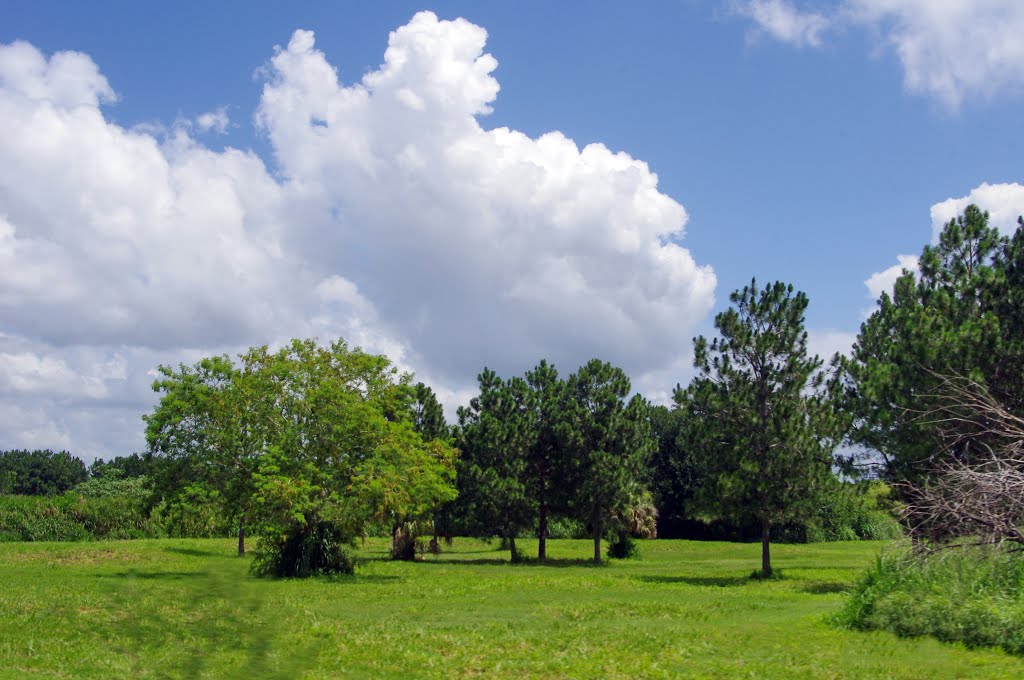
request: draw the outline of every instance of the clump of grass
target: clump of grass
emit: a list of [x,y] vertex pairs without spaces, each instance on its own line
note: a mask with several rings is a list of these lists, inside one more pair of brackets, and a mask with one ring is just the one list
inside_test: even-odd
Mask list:
[[767,574],[758,568],[752,572],[749,578],[752,580],[781,580],[784,578],[782,570],[778,569],[773,569]]
[[907,551],[894,552],[879,557],[855,588],[849,600],[836,618],[837,623],[851,628],[888,630],[902,637],[931,636],[947,642],[960,642],[969,647],[1000,647],[1010,654],[1024,655],[1024,554],[1000,548],[951,550],[926,557],[913,555]]

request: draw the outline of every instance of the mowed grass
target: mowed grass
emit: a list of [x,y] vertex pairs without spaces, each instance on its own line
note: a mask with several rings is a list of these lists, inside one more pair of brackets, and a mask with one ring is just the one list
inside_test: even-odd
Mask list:
[[[847,631],[828,623],[850,587],[885,545],[868,542],[773,546],[773,563],[785,573],[783,580],[753,581],[747,577],[759,563],[759,545],[673,541],[641,541],[641,558],[595,567],[585,563],[592,546],[586,541],[552,541],[550,564],[511,565],[495,544],[460,538],[445,553],[414,564],[384,560],[385,540],[370,540],[360,551],[365,560],[353,578],[277,581],[253,578],[230,540],[151,540],[87,543],[0,543],[0,677],[137,678],[250,677],[348,677],[675,678],[679,677],[762,678],[887,678],[1024,677],[1024,661],[995,650],[970,650],[928,639],[901,639],[887,633]],[[535,552],[535,543],[523,541],[525,550]]]

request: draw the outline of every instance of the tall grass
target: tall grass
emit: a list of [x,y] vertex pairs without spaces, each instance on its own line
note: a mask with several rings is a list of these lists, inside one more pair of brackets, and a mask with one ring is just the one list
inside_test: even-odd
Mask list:
[[916,556],[904,549],[880,556],[854,589],[851,597],[837,617],[839,623],[853,628],[887,630],[904,637],[931,636],[943,641],[960,642],[969,647],[1000,647],[1011,654],[1024,655],[1024,555],[1004,548],[975,548],[951,550],[926,557]]

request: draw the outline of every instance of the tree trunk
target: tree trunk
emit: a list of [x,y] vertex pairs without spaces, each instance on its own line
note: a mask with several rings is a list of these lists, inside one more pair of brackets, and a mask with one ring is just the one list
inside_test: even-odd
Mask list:
[[772,572],[770,560],[770,547],[769,543],[770,535],[770,524],[766,519],[762,523],[762,574],[767,577],[771,575]]
[[596,564],[601,564],[601,542],[602,528],[601,523],[595,520],[593,523],[594,557],[593,559]]
[[508,539],[510,554],[511,555],[510,560],[513,563],[517,563],[519,559],[515,543],[515,535],[510,535]]
[[544,561],[546,558],[546,539],[548,530],[547,523],[548,525],[547,508],[546,504],[542,500],[539,510],[539,533],[538,556],[538,561]]
[[238,534],[238,557],[244,557],[245,553],[245,534],[244,515],[239,517]]

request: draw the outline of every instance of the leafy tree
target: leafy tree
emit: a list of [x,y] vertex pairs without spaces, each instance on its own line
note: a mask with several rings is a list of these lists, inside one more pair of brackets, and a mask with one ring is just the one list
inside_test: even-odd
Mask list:
[[134,452],[128,456],[117,456],[108,461],[98,458],[89,466],[89,474],[90,478],[102,477],[111,475],[125,479],[130,479],[150,476],[151,458]]
[[85,480],[88,475],[87,468],[82,460],[65,451],[55,452],[48,450],[14,450],[0,452],[0,492],[22,495],[54,495],[64,493]]
[[704,481],[705,475],[700,465],[700,456],[696,454],[688,436],[697,417],[680,408],[669,409],[663,406],[653,406],[650,411],[652,433],[659,444],[652,455],[649,470],[650,478],[648,482],[653,493],[658,515],[657,535],[665,537],[684,537],[684,529],[693,516],[689,506],[698,488]]
[[251,350],[243,359],[246,371],[256,376],[257,396],[265,406],[260,408],[263,448],[254,477],[256,516],[261,537],[255,569],[264,573],[298,575],[351,569],[351,562],[344,558],[343,546],[353,541],[370,519],[419,518],[453,497],[455,451],[440,439],[425,443],[413,427],[410,405],[413,398],[409,375],[399,374],[386,357],[351,349],[341,340],[323,348],[314,342],[296,340],[272,355],[265,347]]
[[699,373],[686,391],[676,387],[675,400],[679,408],[704,415],[694,433],[710,480],[698,492],[698,503],[709,513],[738,522],[753,521],[761,527],[762,575],[771,575],[770,542],[772,525],[808,517],[833,478],[831,454],[839,428],[830,391],[822,389],[824,380],[819,357],[808,357],[804,315],[808,302],[806,295],[779,281],[762,290],[754,282],[729,296],[734,306],[716,316],[715,325],[720,335],[709,344],[703,336],[695,338],[695,365]]
[[470,405],[459,409],[459,441],[465,464],[460,471],[464,478],[461,485],[468,493],[464,506],[470,517],[470,529],[476,534],[485,536],[500,535],[510,548],[512,561],[520,559],[514,543],[516,536],[531,524],[535,514],[533,499],[527,486],[528,476],[527,453],[534,442],[537,417],[533,394],[525,380],[516,377],[505,382],[486,367],[478,376],[480,394],[471,400]]
[[571,416],[575,425],[566,433],[574,454],[573,506],[579,519],[589,523],[594,541],[594,562],[601,563],[601,539],[618,512],[623,514],[640,494],[645,469],[651,452],[656,445],[651,435],[648,404],[639,394],[626,401],[631,388],[629,379],[621,369],[594,358],[569,378],[567,387],[570,397]]
[[164,462],[153,472],[157,493],[173,495],[190,484],[206,484],[226,515],[238,522],[238,555],[244,555],[246,518],[251,514],[255,491],[254,476],[264,448],[259,409],[262,405],[266,417],[266,404],[259,399],[261,376],[248,369],[239,369],[226,355],[202,359],[193,366],[180,365],[177,371],[164,365],[157,368],[161,376],[154,382],[153,389],[162,395],[152,414],[145,416],[147,441],[151,455]]

